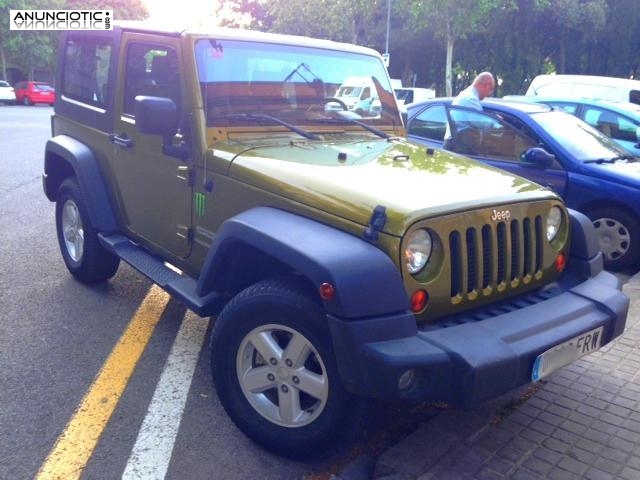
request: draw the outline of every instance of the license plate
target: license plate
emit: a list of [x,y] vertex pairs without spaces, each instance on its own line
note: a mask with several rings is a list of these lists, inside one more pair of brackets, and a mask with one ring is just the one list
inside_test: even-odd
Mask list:
[[600,348],[602,341],[603,327],[599,327],[553,347],[538,356],[534,363],[531,377],[534,382],[540,380],[556,370],[571,363],[577,359],[594,351]]

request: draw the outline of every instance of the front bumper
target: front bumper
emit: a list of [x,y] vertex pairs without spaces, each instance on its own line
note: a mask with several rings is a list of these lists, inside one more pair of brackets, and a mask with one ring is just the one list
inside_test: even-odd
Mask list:
[[[593,277],[582,281],[572,274],[566,275],[562,280],[542,289],[481,310],[463,314],[426,327],[417,327],[414,315],[407,313],[356,321],[349,321],[329,316],[329,323],[342,381],[347,389],[360,395],[378,398],[401,398],[440,401],[467,405],[500,395],[531,381],[532,367],[537,356],[554,346],[598,327],[603,326],[603,346],[620,335],[625,326],[629,300],[621,291],[620,281],[611,273],[601,272]],[[408,369],[415,369],[416,377],[411,386],[403,390],[399,389],[399,379]]]

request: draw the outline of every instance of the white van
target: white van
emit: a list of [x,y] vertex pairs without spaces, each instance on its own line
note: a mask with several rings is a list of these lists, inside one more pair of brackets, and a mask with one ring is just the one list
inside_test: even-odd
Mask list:
[[426,88],[410,88],[394,88],[394,92],[399,105],[407,105],[435,98],[435,90]]
[[611,77],[580,75],[538,75],[532,81],[526,93],[527,96],[566,97],[574,98],[581,97],[629,102],[640,104],[640,80]]
[[[362,116],[376,116],[380,115],[381,109],[381,103],[379,99],[375,85],[370,77],[347,77],[335,94],[335,98],[339,100],[345,104],[349,111],[352,111]],[[335,105],[327,104],[327,107],[335,109]]]

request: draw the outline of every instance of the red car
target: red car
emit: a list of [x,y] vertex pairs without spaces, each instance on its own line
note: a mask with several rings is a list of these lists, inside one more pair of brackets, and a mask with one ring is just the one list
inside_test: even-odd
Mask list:
[[18,83],[14,86],[16,98],[16,103],[20,103],[24,105],[32,105],[36,103],[46,103],[52,106],[54,104],[56,95],[55,90],[50,84],[43,82],[23,81]]

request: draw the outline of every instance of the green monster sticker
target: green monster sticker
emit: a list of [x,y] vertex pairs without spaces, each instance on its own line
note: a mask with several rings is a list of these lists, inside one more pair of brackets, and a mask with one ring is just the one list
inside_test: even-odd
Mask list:
[[197,217],[203,217],[205,214],[206,198],[204,194],[202,193],[195,193],[194,195],[195,211]]

